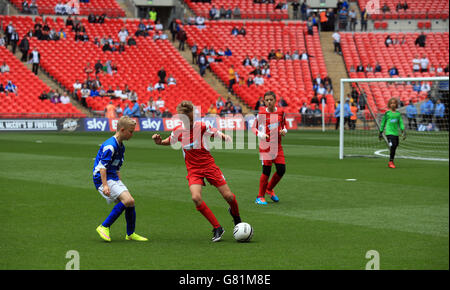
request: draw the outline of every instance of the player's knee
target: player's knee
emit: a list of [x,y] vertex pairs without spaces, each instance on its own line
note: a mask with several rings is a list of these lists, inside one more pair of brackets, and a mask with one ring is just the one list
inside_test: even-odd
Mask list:
[[124,201],[124,205],[127,207],[133,207],[135,206],[135,202],[134,198],[130,197],[128,198]]
[[277,171],[276,171],[278,176],[281,177],[285,174],[286,170],[286,166],[283,164],[278,164],[280,165],[276,165],[276,167]]
[[196,206],[200,206],[201,205],[203,201],[201,196],[199,195],[192,195],[192,200]]
[[267,176],[270,176],[271,172],[271,166],[265,166],[264,164],[263,169],[263,174]]

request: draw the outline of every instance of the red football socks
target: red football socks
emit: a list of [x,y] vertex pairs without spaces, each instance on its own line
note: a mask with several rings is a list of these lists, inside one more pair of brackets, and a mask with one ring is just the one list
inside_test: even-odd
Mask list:
[[227,203],[230,205],[231,210],[231,214],[234,216],[239,216],[239,212],[238,203],[237,203],[235,195],[233,193],[233,200],[230,202]]
[[281,177],[276,173],[274,173],[270,181],[267,186],[267,190],[271,191],[277,184],[281,179]]
[[205,202],[201,202],[203,203],[201,205],[196,207],[196,208],[211,224],[214,228],[216,228],[220,227],[220,225],[218,221],[212,212],[206,204]]
[[260,184],[258,197],[264,197],[268,184],[268,182],[269,176],[265,175],[266,174],[261,174],[260,180]]

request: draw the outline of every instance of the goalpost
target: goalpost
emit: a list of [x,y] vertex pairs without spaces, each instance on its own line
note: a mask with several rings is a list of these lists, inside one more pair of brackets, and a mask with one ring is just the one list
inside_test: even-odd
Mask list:
[[[397,149],[396,158],[408,158],[422,160],[449,161],[449,127],[448,114],[449,98],[448,89],[449,77],[422,77],[420,78],[357,78],[340,80],[340,93],[341,117],[344,112],[343,105],[347,98],[344,94],[345,85],[351,85],[359,94],[357,117],[352,126],[347,125],[350,119],[342,117],[339,120],[340,133],[339,140],[339,159],[346,157],[389,157],[389,146],[385,135],[383,133],[383,140],[379,142],[378,135],[382,118],[387,108],[388,99],[392,97],[398,98],[402,106],[397,110],[402,113],[407,136],[406,140],[400,139],[400,144]],[[428,91],[414,92],[412,87],[418,83],[429,83]],[[414,119],[411,114],[407,114],[407,108],[411,100],[418,113]],[[438,100],[446,107],[443,117],[436,111]],[[433,112],[426,111],[423,104],[428,101],[427,96],[433,104]],[[393,91],[393,94],[386,94],[386,91]],[[408,108],[408,112],[413,111],[412,108]],[[442,110],[442,105],[437,106]]]

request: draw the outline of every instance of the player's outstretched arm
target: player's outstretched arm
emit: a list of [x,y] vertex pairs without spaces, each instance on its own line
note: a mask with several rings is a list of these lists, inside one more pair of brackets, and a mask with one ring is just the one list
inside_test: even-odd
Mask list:
[[165,139],[163,141],[160,135],[161,134],[154,134],[152,137],[153,141],[154,139],[155,144],[159,145],[163,145],[165,146],[170,145],[170,137],[168,137]]

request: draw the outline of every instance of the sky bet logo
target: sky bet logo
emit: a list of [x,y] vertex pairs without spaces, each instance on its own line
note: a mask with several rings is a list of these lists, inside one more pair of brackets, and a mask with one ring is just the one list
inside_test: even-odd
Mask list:
[[163,120],[158,118],[141,118],[140,120],[141,126],[141,130],[146,131],[162,131],[164,130],[163,125]]
[[88,118],[86,119],[85,120],[85,127],[87,131],[106,131],[108,127],[108,131],[109,131],[108,124],[108,119],[106,118],[91,118],[93,119]]

